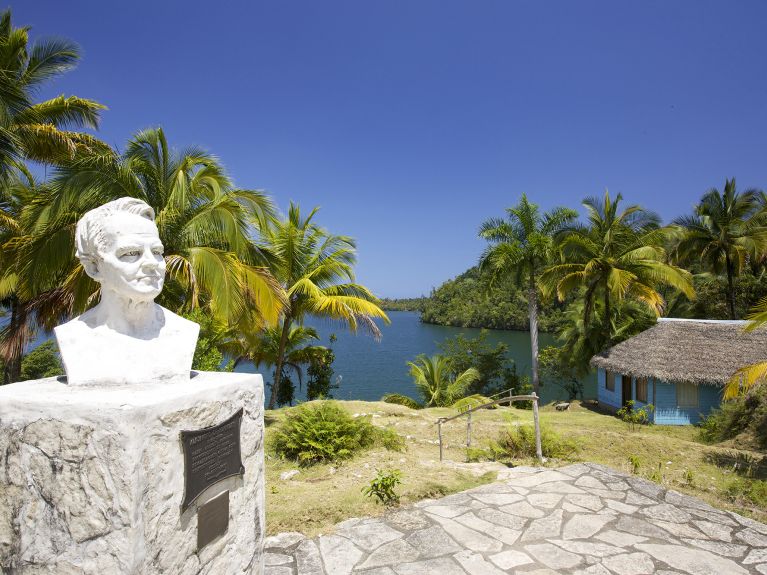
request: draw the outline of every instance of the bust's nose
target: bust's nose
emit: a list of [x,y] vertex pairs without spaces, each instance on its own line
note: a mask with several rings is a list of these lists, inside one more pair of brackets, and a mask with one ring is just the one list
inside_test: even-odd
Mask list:
[[146,269],[153,270],[158,268],[159,264],[155,255],[151,250],[152,249],[148,249],[143,252],[141,259],[141,268]]

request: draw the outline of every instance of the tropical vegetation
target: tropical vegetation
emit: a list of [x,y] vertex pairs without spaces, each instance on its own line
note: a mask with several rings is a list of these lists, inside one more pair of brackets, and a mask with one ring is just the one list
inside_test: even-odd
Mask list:
[[538,352],[538,310],[539,276],[555,257],[557,251],[554,239],[577,215],[576,211],[565,208],[557,208],[542,215],[537,205],[531,203],[523,193],[520,202],[515,206],[507,209],[507,219],[492,218],[485,221],[480,227],[479,236],[491,243],[480,257],[480,270],[489,270],[490,284],[499,277],[513,277],[517,286],[525,286],[527,298],[532,361],[531,366],[533,391],[539,393]]
[[402,439],[393,431],[376,427],[371,424],[369,417],[353,417],[334,401],[320,401],[303,404],[288,412],[271,437],[270,447],[277,455],[297,462],[302,465],[311,465],[326,461],[338,461],[350,458],[357,452],[377,444],[387,449],[402,450],[404,445]]
[[[355,247],[351,238],[329,234],[314,222],[315,209],[305,218],[294,204],[284,220],[264,191],[236,187],[218,158],[200,147],[172,147],[162,127],[147,128],[134,135],[120,153],[91,135],[69,128],[96,128],[104,106],[88,99],[62,96],[36,104],[32,98],[42,84],[73,68],[79,60],[79,48],[68,40],[41,40],[29,45],[29,27],[14,28],[10,12],[0,15],[0,136],[0,309],[7,313],[0,334],[4,384],[21,378],[22,357],[39,328],[47,330],[98,302],[99,286],[83,272],[74,255],[74,227],[84,212],[123,196],[139,197],[153,207],[167,265],[166,284],[157,302],[183,315],[204,314],[196,318],[205,324],[195,357],[195,367],[224,369],[227,359],[256,361],[270,355],[275,370],[271,401],[291,402],[294,385],[279,386],[290,369],[301,383],[301,367],[315,363],[317,384],[326,392],[331,388],[325,381],[331,360],[326,349],[308,345],[312,332],[301,325],[306,314],[343,320],[354,331],[359,325],[380,336],[374,319],[388,320],[370,291],[354,282]],[[30,168],[41,162],[52,168],[46,181],[36,181]]]
[[287,295],[287,301],[279,316],[280,338],[278,343],[274,377],[268,405],[271,410],[277,404],[285,359],[285,352],[289,334],[294,323],[301,324],[307,315],[330,318],[345,323],[353,332],[362,327],[376,337],[380,337],[380,329],[374,320],[390,321],[384,311],[379,307],[377,298],[366,288],[354,281],[355,245],[353,238],[331,234],[315,223],[314,218],[320,208],[315,208],[303,216],[299,206],[291,203],[287,217],[283,219],[272,219],[264,226],[259,246],[267,258],[269,269]]
[[680,258],[694,269],[714,275],[724,275],[727,281],[726,298],[731,320],[737,319],[736,311],[735,280],[750,265],[761,263],[767,251],[767,217],[764,194],[756,190],[748,190],[742,193],[736,191],[735,178],[726,181],[723,193],[714,187],[706,193],[694,210],[694,214],[677,218],[674,223],[684,230],[676,246]]
[[476,382],[480,377],[479,371],[475,368],[469,368],[459,374],[453,374],[451,363],[449,359],[441,355],[427,356],[421,353],[414,362],[407,362],[415,387],[422,399],[424,407],[442,407],[450,405],[466,395],[472,383]]

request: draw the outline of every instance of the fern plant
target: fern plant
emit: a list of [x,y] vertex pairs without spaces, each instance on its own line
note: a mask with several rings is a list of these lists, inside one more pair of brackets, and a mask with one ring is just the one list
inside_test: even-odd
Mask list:
[[322,401],[304,404],[287,412],[284,419],[274,432],[271,442],[271,448],[279,456],[296,461],[301,465],[306,466],[322,462],[338,461],[350,458],[358,451],[376,446],[395,451],[405,451],[405,440],[394,429],[375,427],[370,421],[370,417],[362,417],[354,418],[334,401]]
[[377,436],[376,430],[367,418],[354,418],[332,400],[302,405],[288,412],[274,434],[271,447],[279,455],[296,461],[302,465],[310,465],[325,461],[336,461],[351,458],[357,450],[372,446]]

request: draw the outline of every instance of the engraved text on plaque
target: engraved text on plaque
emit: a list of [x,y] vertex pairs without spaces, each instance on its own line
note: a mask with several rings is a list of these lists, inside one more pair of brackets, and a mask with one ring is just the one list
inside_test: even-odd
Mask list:
[[240,430],[243,410],[241,409],[231,417],[219,425],[192,431],[184,431],[180,433],[184,452],[185,486],[184,498],[181,506],[183,512],[208,487],[224,479],[245,473],[241,460],[240,443]]

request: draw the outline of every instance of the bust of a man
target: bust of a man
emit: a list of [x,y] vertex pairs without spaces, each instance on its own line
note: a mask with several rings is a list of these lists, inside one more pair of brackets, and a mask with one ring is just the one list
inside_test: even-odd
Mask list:
[[99,304],[76,318],[54,329],[69,384],[126,384],[189,380],[199,328],[198,324],[185,319],[156,304],[154,300],[162,291],[166,267],[153,209],[143,201],[126,197],[108,203],[86,213],[76,225],[76,254],[87,274],[101,284]]

